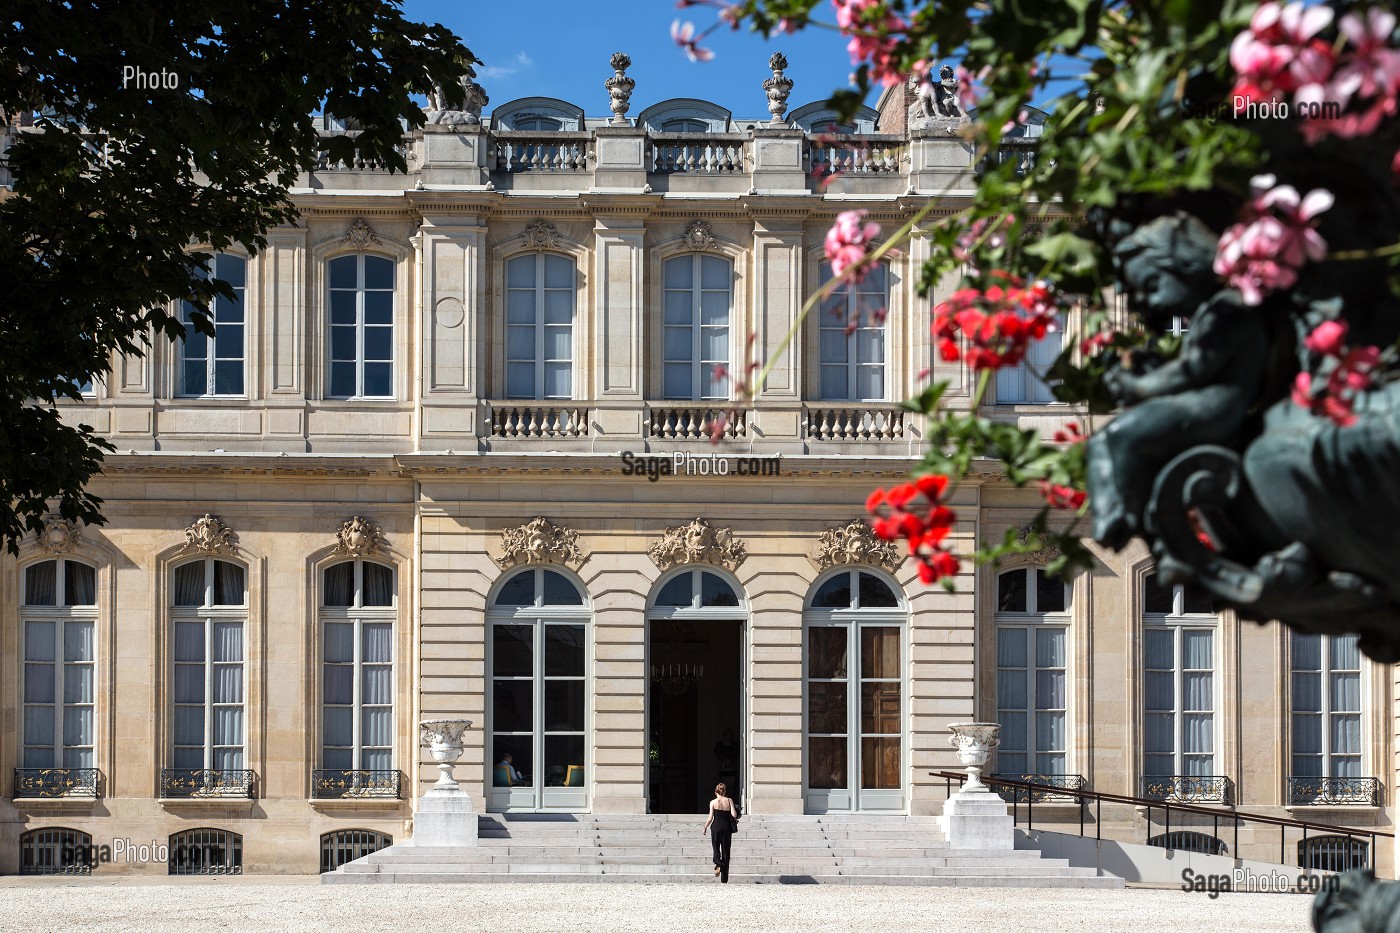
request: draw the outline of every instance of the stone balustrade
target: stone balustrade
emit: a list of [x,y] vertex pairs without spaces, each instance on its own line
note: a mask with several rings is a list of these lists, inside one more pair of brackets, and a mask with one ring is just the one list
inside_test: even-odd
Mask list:
[[489,428],[490,436],[498,438],[575,438],[588,436],[588,407],[576,403],[518,402],[490,403]]
[[589,170],[589,161],[592,157],[592,136],[582,132],[562,132],[542,133],[511,131],[497,131],[491,135],[490,152],[492,171],[511,174],[527,172],[584,172]]
[[661,133],[652,137],[651,144],[652,157],[650,171],[660,174],[686,173],[699,174],[743,174],[746,170],[746,136],[742,134],[708,134],[704,135]]
[[843,136],[820,134],[812,138],[808,151],[809,172],[819,178],[835,174],[886,175],[900,175],[906,171],[908,163],[908,142],[904,137],[890,134],[874,134]]
[[904,410],[892,405],[863,404],[852,406],[829,407],[823,406],[810,406],[806,408],[805,429],[808,440],[833,441],[889,441],[903,439],[905,435]]
[[721,406],[683,403],[648,405],[646,432],[649,438],[672,440],[710,439],[716,419],[724,418],[722,436],[728,440],[747,436],[747,413],[742,409],[727,409]]

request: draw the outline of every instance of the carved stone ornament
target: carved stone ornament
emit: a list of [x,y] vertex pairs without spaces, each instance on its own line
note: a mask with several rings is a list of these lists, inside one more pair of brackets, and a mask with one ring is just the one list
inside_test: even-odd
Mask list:
[[818,570],[824,570],[833,566],[862,564],[886,568],[891,571],[895,570],[904,558],[893,542],[880,539],[865,521],[854,520],[846,524],[830,528],[821,533],[816,548],[808,557]]
[[207,512],[203,517],[196,520],[184,530],[187,540],[180,553],[213,553],[236,554],[238,550],[237,534],[220,520]]
[[45,528],[36,534],[36,542],[39,548],[50,554],[64,554],[76,549],[82,538],[80,525],[72,520],[55,515],[50,515],[45,520]]
[[935,84],[931,73],[911,74],[909,81],[909,90],[914,98],[909,114],[910,127],[914,129],[936,127],[952,131],[971,122],[958,97],[958,81],[952,66],[945,65],[940,69],[939,81]]
[[703,220],[696,220],[687,227],[683,237],[686,246],[694,250],[708,250],[713,248],[717,241],[708,222]]
[[734,537],[729,527],[713,529],[706,520],[698,518],[687,525],[676,526],[666,529],[660,539],[649,548],[648,554],[659,569],[665,570],[675,565],[690,563],[711,563],[734,571],[747,557],[745,546]]
[[768,62],[773,76],[764,81],[763,85],[768,98],[767,108],[772,115],[771,123],[775,125],[782,124],[787,110],[787,104],[794,82],[783,74],[789,63],[781,52],[774,54]]
[[334,554],[353,557],[361,557],[387,550],[388,545],[380,525],[361,516],[354,516],[342,523],[336,533],[337,544]]
[[361,250],[379,242],[379,238],[373,228],[362,218],[358,218],[348,226],[342,242],[354,249]]
[[[1026,552],[1023,556],[1035,563],[1048,563],[1061,555],[1061,549],[1057,546],[1050,545],[1033,552]],[[1034,525],[1029,523],[1018,528],[1017,540],[1022,544],[1027,543],[1035,532]]]
[[428,124],[448,126],[479,125],[482,108],[489,102],[489,97],[481,86],[475,82],[476,72],[469,64],[459,80],[463,90],[464,102],[461,110],[447,109],[441,87],[436,86],[428,93]]
[[577,542],[578,534],[575,530],[555,525],[543,517],[537,517],[519,527],[503,529],[502,534],[502,555],[493,559],[503,568],[524,564],[556,563],[576,568],[585,558]]
[[522,235],[525,245],[530,248],[539,249],[549,249],[558,248],[560,236],[555,224],[543,219],[538,219],[527,225]]
[[615,74],[603,83],[610,95],[610,109],[615,114],[611,121],[612,125],[623,126],[627,125],[626,114],[630,108],[630,97],[635,85],[634,79],[626,76],[625,71],[632,63],[629,55],[619,52],[613,54],[610,61]]

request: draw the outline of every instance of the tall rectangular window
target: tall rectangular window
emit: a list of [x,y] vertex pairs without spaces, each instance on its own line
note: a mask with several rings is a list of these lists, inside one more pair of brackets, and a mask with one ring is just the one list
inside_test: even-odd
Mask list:
[[[882,401],[886,399],[886,332],[884,323],[888,302],[888,270],[884,264],[876,264],[861,282],[847,283],[821,305],[819,328],[819,399],[825,401]],[[820,280],[824,286],[831,278],[830,263],[823,262],[820,267]]]
[[1215,775],[1215,678],[1217,618],[1211,605],[1188,598],[1181,587],[1166,588],[1158,585],[1154,576],[1145,581],[1143,622],[1144,776],[1203,776]]
[[394,571],[388,566],[356,559],[332,565],[323,572],[322,765],[324,769],[386,771],[393,768],[393,627],[395,616]]
[[506,328],[506,395],[512,399],[567,399],[572,397],[573,325],[575,298],[575,264],[571,258],[548,253],[517,256],[507,263]]
[[21,612],[22,696],[21,768],[94,768],[94,687],[96,606],[95,568],[72,560],[46,560],[25,567]]
[[729,399],[728,379],[716,372],[718,366],[728,367],[730,359],[730,324],[732,281],[732,265],[720,257],[695,253],[669,259],[664,266],[663,349],[663,395],[666,400],[694,400]]
[[333,259],[328,264],[329,286],[329,395],[333,398],[389,398],[393,396],[394,290],[394,266],[392,260],[372,255],[356,254]]
[[208,557],[174,568],[173,631],[173,685],[172,768],[185,770],[241,770],[245,768],[245,666],[246,574],[243,566]]
[[1333,636],[1294,632],[1292,636],[1291,704],[1292,708],[1292,777],[1350,778],[1362,776],[1361,735],[1361,660],[1357,635]]
[[185,335],[179,346],[179,394],[186,396],[240,396],[245,394],[245,295],[246,261],[237,255],[220,254],[213,259],[213,275],[232,286],[235,298],[216,297],[210,306],[209,319],[216,333],[211,337],[199,331],[194,324],[196,313],[193,304],[183,302],[180,319],[185,328]]
[[1061,332],[1048,333],[1041,339],[1031,342],[1027,349],[1025,357],[1018,365],[1003,367],[996,371],[996,399],[999,404],[1048,404],[1056,401],[1052,388],[1046,381],[1046,375],[1061,351]]
[[1017,568],[998,576],[996,628],[998,722],[1002,724],[1001,743],[997,750],[997,772],[1008,775],[1065,775],[1068,743],[1067,686],[1068,599],[1066,585],[1040,568]]

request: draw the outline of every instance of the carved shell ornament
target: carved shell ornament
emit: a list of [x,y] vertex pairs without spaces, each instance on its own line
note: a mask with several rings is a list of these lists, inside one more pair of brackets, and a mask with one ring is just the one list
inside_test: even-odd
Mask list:
[[698,518],[688,524],[669,528],[664,531],[661,538],[649,548],[648,554],[659,569],[664,570],[679,564],[694,563],[711,563],[734,571],[747,557],[746,547],[733,536],[731,528],[725,527],[716,529],[703,519]]
[[880,539],[865,521],[854,520],[844,525],[830,528],[820,534],[817,546],[810,556],[811,561],[817,569],[822,570],[838,565],[856,565],[861,564],[885,568],[891,571],[896,569],[903,558],[893,542]]
[[371,245],[380,243],[379,238],[371,225],[362,218],[358,218],[349,225],[343,238],[342,243],[358,250],[365,249]]
[[354,516],[342,523],[336,533],[337,544],[334,554],[361,557],[387,550],[388,544],[383,534],[381,526],[361,516]]
[[[1057,546],[1047,546],[1033,552],[1028,552],[1023,556],[1036,563],[1048,563],[1061,555],[1061,549]],[[1034,525],[1029,523],[1018,528],[1017,541],[1025,545],[1035,533]]]
[[206,513],[203,517],[196,520],[185,529],[186,543],[181,549],[181,553],[199,553],[210,554],[215,553],[236,554],[238,550],[238,542],[236,533],[218,518]]
[[583,562],[585,558],[577,542],[578,532],[570,528],[558,526],[542,517],[537,517],[517,527],[504,529],[502,533],[502,555],[493,559],[503,568],[524,564],[554,563],[575,567]]
[[683,240],[688,247],[695,250],[708,250],[714,248],[717,241],[708,222],[703,220],[696,220],[688,226],[683,236]]
[[525,245],[530,248],[541,249],[550,249],[557,248],[559,244],[559,233],[555,225],[546,220],[539,219],[527,225],[522,235]]
[[44,528],[36,534],[36,542],[39,548],[50,554],[63,554],[75,550],[81,541],[81,527],[72,520],[55,515],[50,515],[45,520]]

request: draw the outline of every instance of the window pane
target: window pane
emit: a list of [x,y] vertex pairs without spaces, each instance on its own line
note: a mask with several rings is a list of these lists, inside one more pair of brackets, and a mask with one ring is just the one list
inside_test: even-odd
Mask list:
[[860,572],[859,577],[859,601],[861,608],[893,608],[898,606],[898,599],[888,585],[879,578],[870,573]]
[[329,283],[331,288],[336,289],[357,288],[357,256],[345,256],[330,261],[328,268]]
[[182,384],[181,393],[187,395],[204,395],[208,393],[207,376],[207,369],[205,360],[201,358],[196,360],[187,359],[182,366]]
[[899,654],[900,644],[900,629],[895,627],[883,627],[865,626],[860,629],[861,645],[861,677],[866,678],[898,678],[900,674]]
[[233,621],[229,622],[213,622],[212,627],[211,650],[212,660],[222,662],[241,662],[243,658],[243,629],[242,622]]
[[[198,706],[176,706],[174,712],[173,733],[175,745],[194,746],[202,746],[204,738],[204,709]],[[196,764],[189,766],[202,768],[202,756]]]
[[1213,648],[1214,632],[1209,630],[1185,629],[1182,633],[1183,655],[1183,666],[1188,669],[1210,669],[1213,665]]
[[1169,630],[1160,627],[1147,629],[1144,634],[1144,659],[1145,667],[1158,670],[1171,670],[1175,667],[1174,656],[1173,633]]
[[94,701],[93,690],[93,665],[85,663],[64,665],[64,702],[70,704],[89,704]]
[[717,292],[703,291],[700,297],[700,325],[727,327],[729,316],[729,296],[727,292]]
[[1145,709],[1149,710],[1168,711],[1175,708],[1175,682],[1173,672],[1148,671],[1145,675],[1144,688]]
[[25,603],[31,606],[56,606],[57,560],[47,560],[28,566],[25,575]]
[[584,682],[580,680],[551,680],[545,681],[545,706],[544,727],[547,732],[568,731],[582,732],[584,728]]
[[333,362],[331,366],[331,378],[330,393],[332,397],[346,398],[353,397],[356,393],[356,383],[355,364],[351,362]]
[[684,572],[672,578],[661,590],[656,597],[655,603],[656,607],[688,607],[692,605],[694,597],[692,579],[692,573]]
[[1292,635],[1292,666],[1295,671],[1321,671],[1321,636],[1317,634],[1307,634],[1294,631]]
[[205,631],[203,622],[182,622],[175,622],[174,661],[200,662],[204,661],[205,637]]
[[901,787],[900,769],[901,738],[897,737],[881,738],[861,738],[862,789],[895,789]]
[[808,787],[815,789],[839,789],[847,787],[847,740],[844,736],[835,738],[815,737],[809,739],[808,750]]
[[828,682],[818,681],[808,683],[808,732],[815,734],[844,734],[847,729],[847,684],[843,682]]
[[572,289],[574,285],[574,264],[572,260],[559,255],[547,255],[543,258],[545,262],[544,275],[544,284],[547,289]]
[[215,560],[214,565],[214,605],[227,606],[240,606],[245,604],[245,572],[242,566],[223,561]]
[[544,741],[545,786],[559,786],[582,787],[586,785],[585,737],[581,735],[548,735]]
[[361,604],[366,607],[391,607],[394,603],[394,570],[387,566],[365,561],[362,565],[363,590]]
[[65,606],[95,606],[95,569],[88,565],[67,559],[64,563],[65,571]]
[[690,255],[685,255],[666,261],[664,268],[664,283],[666,289],[690,289],[693,284],[693,264],[694,257]]
[[332,360],[347,361],[353,361],[356,357],[356,347],[357,339],[355,326],[332,326],[330,330],[330,351]]
[[1066,638],[1066,630],[1062,628],[1041,628],[1036,630],[1036,664],[1041,667],[1049,667],[1062,668],[1066,666],[1066,656],[1065,652]]
[[[1151,713],[1144,716],[1144,751],[1148,753],[1172,753],[1175,749],[1173,717],[1171,713]],[[1164,770],[1148,770],[1147,773],[1166,774],[1172,773],[1174,765],[1168,764]]]
[[[505,737],[498,735],[493,739],[493,764],[502,762],[505,754],[510,753],[513,757],[511,765],[514,769],[524,775],[524,780],[515,783],[530,784],[533,767],[533,737]],[[493,767],[493,786],[512,786],[504,777]]]
[[513,289],[534,289],[536,282],[536,254],[527,254],[511,259],[507,264],[507,287]]
[[507,359],[517,361],[531,361],[536,359],[536,353],[535,338],[536,330],[533,325],[511,325],[506,328],[506,349]]
[[516,362],[507,364],[506,375],[506,388],[507,396],[511,398],[534,398],[536,393],[535,374],[535,364]]
[[[369,325],[393,325],[393,293],[388,291],[367,291],[364,296],[364,324]],[[385,326],[385,332],[392,332],[392,327]]]
[[1049,575],[1042,569],[1037,569],[1035,573],[1037,582],[1037,611],[1042,613],[1061,612],[1065,611],[1066,605],[1066,584],[1061,580]]
[[[352,327],[356,324],[357,315],[356,310],[356,292],[352,290],[332,290],[329,294],[329,320],[333,332],[337,329],[337,325],[343,327],[347,326]],[[343,358],[337,353],[337,358]]]
[[367,361],[384,361],[392,359],[392,329],[385,327],[365,327],[364,332],[364,356]]
[[1036,708],[1042,710],[1051,710],[1064,709],[1066,705],[1066,676],[1064,671],[1056,670],[1041,670],[1036,672]]
[[728,291],[731,279],[730,266],[727,260],[712,256],[701,256],[701,288],[706,289],[720,289]]
[[26,660],[35,661],[52,661],[56,659],[56,630],[55,623],[51,621],[28,621],[25,625],[25,647],[24,651]]
[[997,633],[997,663],[999,667],[1025,669],[1028,665],[1027,630],[1023,628],[998,628]]
[[353,703],[354,669],[352,665],[346,664],[327,665],[324,670],[323,693],[323,702],[327,704],[347,705]]
[[584,627],[580,625],[547,625],[545,635],[545,676],[575,676],[582,677],[585,673],[585,652]]
[[354,604],[354,561],[347,561],[327,567],[323,574],[324,587],[323,604],[329,607],[348,607]]
[[849,572],[841,572],[824,583],[818,590],[813,600],[813,608],[826,608],[844,609],[852,607],[852,596]]
[[[688,291],[673,291],[667,290],[664,295],[663,304],[663,325],[683,325],[687,331],[692,322],[692,314],[693,300],[692,293]],[[677,358],[668,354],[667,358]]]
[[24,668],[25,679],[23,699],[25,703],[50,704],[55,702],[56,685],[55,678],[55,664],[50,663],[25,663]]
[[1027,672],[1022,669],[1011,668],[997,670],[997,703],[999,708],[1015,710],[1024,710],[1028,708]]
[[533,680],[496,680],[493,685],[493,697],[494,729],[498,732],[533,732]]
[[692,330],[688,327],[668,326],[663,328],[663,352],[665,360],[674,361],[684,361],[692,359],[691,344]]
[[[392,660],[392,624],[387,622],[377,623],[365,622],[362,626],[362,661],[367,664],[389,664]],[[367,702],[381,702],[376,700],[367,700]],[[390,702],[386,698],[383,702]]]
[[63,625],[64,645],[64,660],[71,662],[94,661],[94,623],[86,622],[68,621]]
[[548,398],[572,398],[572,381],[571,364],[567,362],[552,362],[544,364],[544,395]]
[[544,292],[544,320],[546,324],[567,326],[572,324],[574,296],[572,291],[561,291],[552,290]]
[[392,368],[390,363],[364,363],[364,393],[365,397],[384,398],[392,396]]
[[861,685],[861,731],[865,734],[881,734],[896,735],[901,733],[901,691],[899,682],[867,683]]
[[507,292],[506,324],[523,325],[535,325],[535,293],[533,289],[529,291],[511,290]]
[[1356,673],[1339,673],[1331,676],[1331,710],[1339,712],[1360,711],[1360,675]]
[[884,400],[884,375],[883,364],[874,366],[860,366],[856,372],[856,390],[858,398],[864,400]]
[[243,364],[241,360],[220,360],[215,363],[215,393],[221,395],[240,395],[244,393],[243,370]]
[[663,396],[668,399],[692,399],[692,366],[688,363],[665,363],[663,369]]
[[1333,715],[1331,726],[1331,737],[1332,753],[1337,754],[1359,754],[1361,750],[1361,733],[1360,716],[1352,714],[1346,715]]
[[701,598],[700,603],[702,607],[737,607],[739,602],[737,595],[727,582],[715,574],[705,571],[701,571]]
[[1358,644],[1359,635],[1352,634],[1343,636],[1330,636],[1329,641],[1330,645],[1331,665],[1334,670],[1360,670],[1360,656]]
[[1206,595],[1187,589],[1183,592],[1183,613],[1209,614],[1216,611],[1213,601]]
[[533,629],[527,625],[494,625],[493,630],[493,674],[498,677],[529,677],[533,675]]
[[362,743],[367,746],[385,747],[392,743],[392,722],[391,709],[381,707],[362,709]]
[[496,598],[496,604],[504,607],[533,605],[535,601],[535,591],[534,587],[535,575],[533,570],[524,570],[517,573],[505,583]]
[[583,605],[583,598],[575,586],[565,577],[556,571],[544,570],[542,574],[543,578],[543,605],[556,606],[578,606]]
[[1143,609],[1144,613],[1163,614],[1170,614],[1173,610],[1173,592],[1171,588],[1160,586],[1155,575],[1146,576],[1144,581],[1143,600]]
[[998,575],[998,612],[1027,612],[1026,569],[1017,569]]
[[366,289],[392,289],[394,284],[394,274],[393,263],[388,259],[370,256],[364,256],[365,285]]
[[850,399],[849,375],[848,370],[843,366],[822,365],[820,369],[820,384],[819,389],[821,400],[830,401],[845,401]]
[[1062,712],[1043,712],[1036,713],[1036,739],[1037,751],[1044,752],[1054,752],[1063,751],[1066,746],[1066,714]]
[[1296,672],[1291,675],[1291,684],[1292,704],[1295,711],[1321,712],[1322,708],[1321,676],[1317,673],[1305,672]]
[[809,647],[808,672],[809,677],[826,678],[845,678],[847,674],[848,629],[844,627],[822,626],[811,626],[808,630]]
[[1002,746],[1018,750],[1027,749],[1028,733],[1027,714],[1023,712],[1004,711],[1000,714],[1002,718]]

